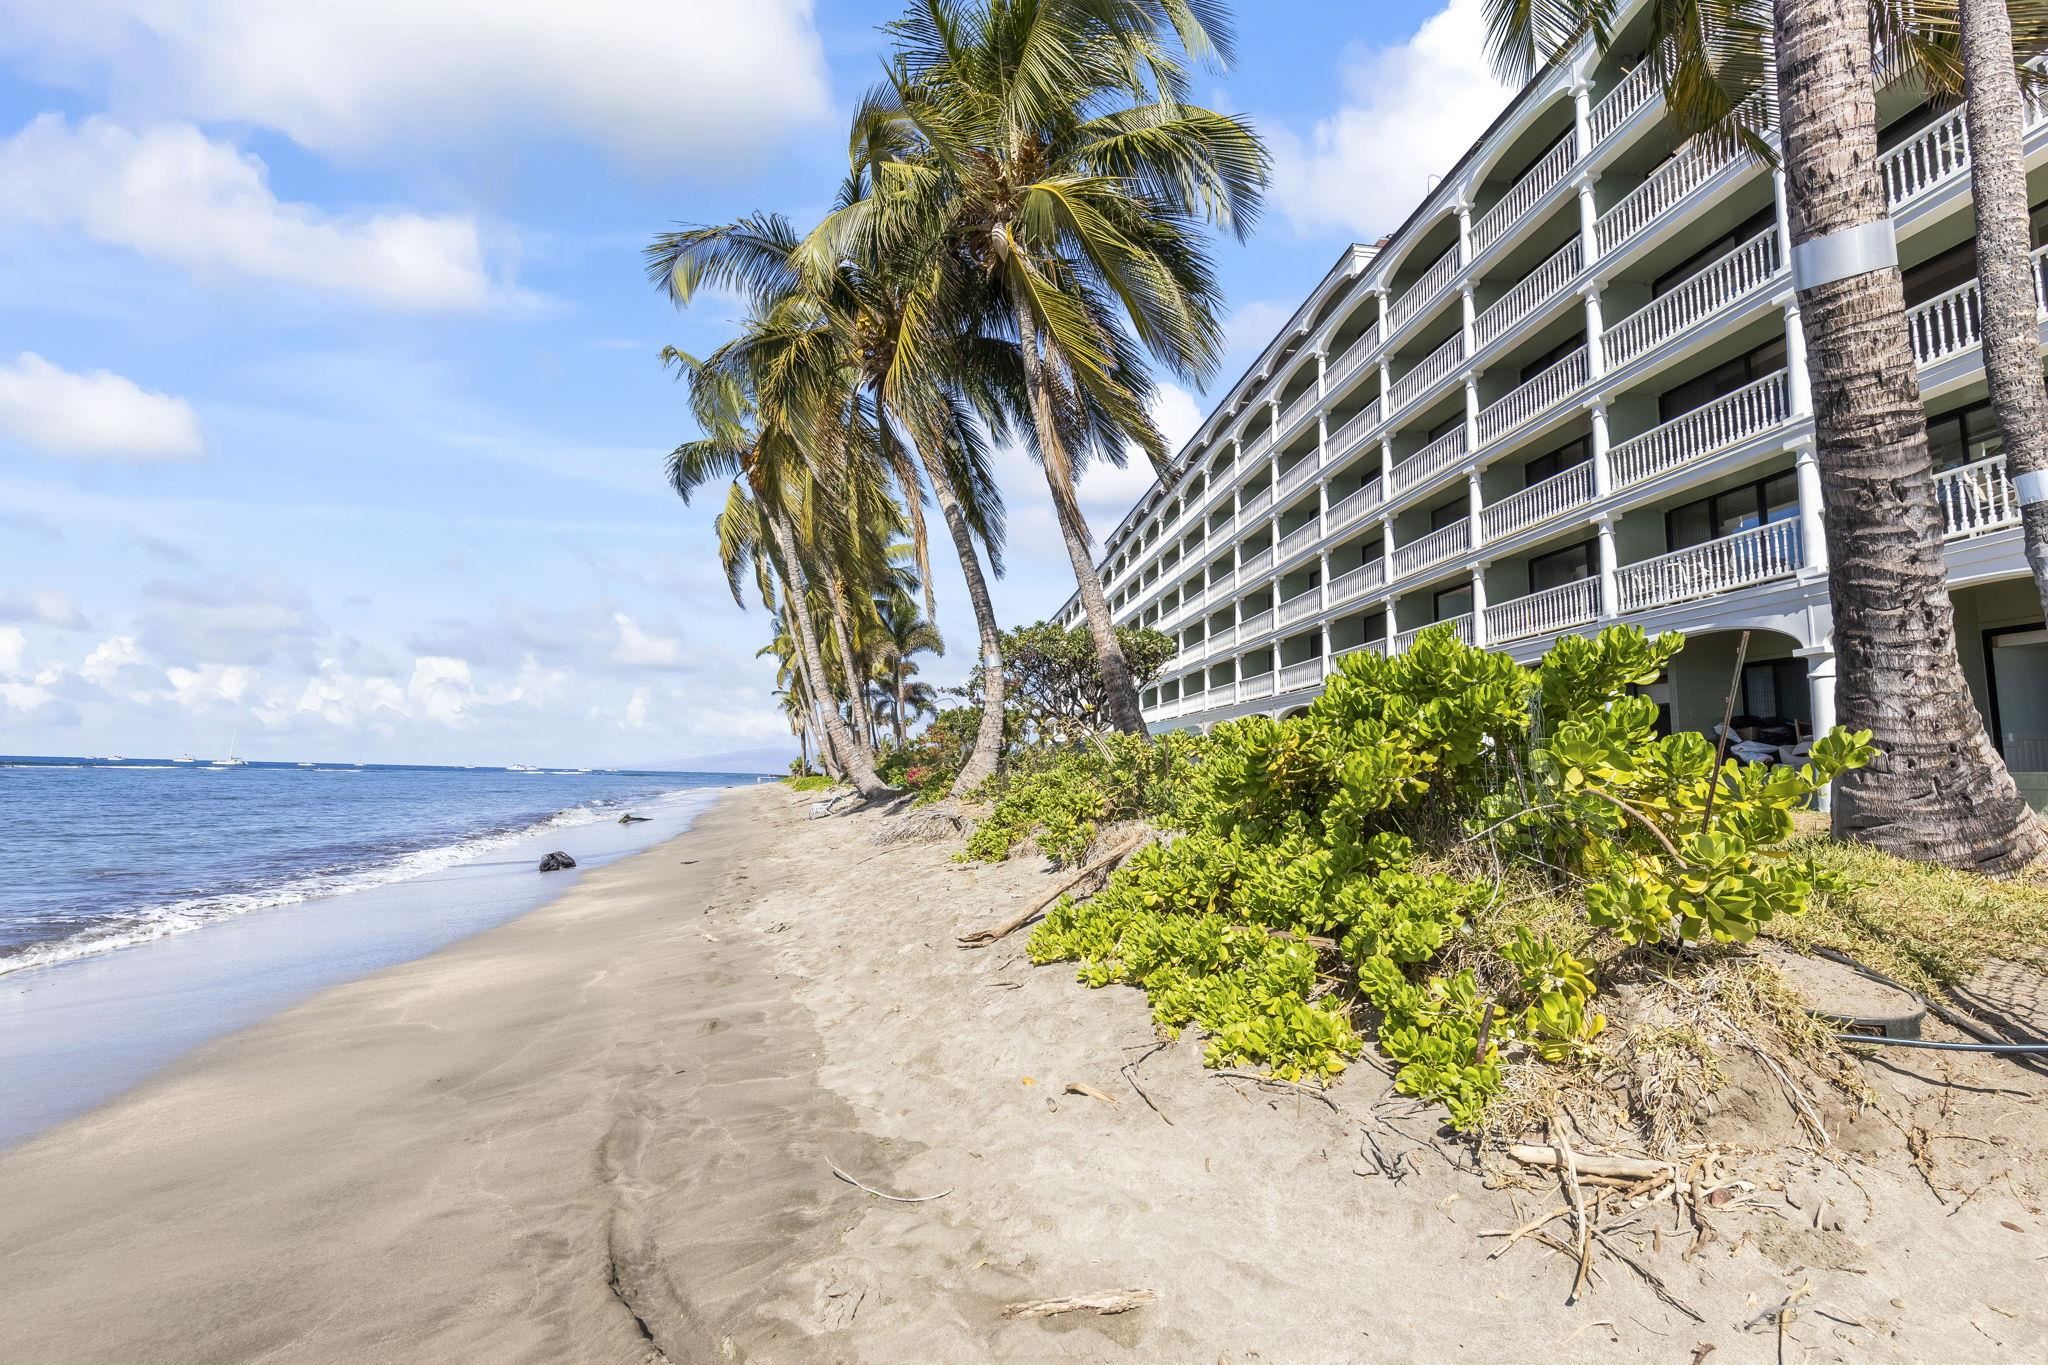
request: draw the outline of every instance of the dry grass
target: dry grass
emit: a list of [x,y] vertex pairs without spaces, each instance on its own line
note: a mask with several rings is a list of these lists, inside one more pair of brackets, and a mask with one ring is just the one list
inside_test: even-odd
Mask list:
[[1905,860],[1866,848],[1811,835],[1793,841],[1792,852],[1813,855],[1820,865],[1841,874],[1851,884],[1847,893],[1820,897],[1804,917],[1772,923],[1768,934],[1795,949],[1829,948],[1844,953],[1922,993],[1936,995],[1971,978],[1989,958],[2034,959],[2048,952],[2048,877],[1998,881],[1980,875]]

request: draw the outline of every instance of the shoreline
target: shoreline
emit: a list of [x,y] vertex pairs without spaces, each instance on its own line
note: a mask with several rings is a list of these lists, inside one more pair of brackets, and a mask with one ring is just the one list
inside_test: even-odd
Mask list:
[[[425,957],[334,988],[205,1048],[132,1093],[0,1155],[0,1355],[71,1362],[624,1362],[1369,1361],[1524,1355],[1662,1365],[1708,1344],[1745,1360],[1770,1343],[1742,1325],[1810,1280],[1813,1293],[1785,1337],[1811,1360],[2031,1359],[2048,1335],[2037,1283],[2042,1221],[2025,1189],[1997,1185],[1950,1209],[1907,1167],[1845,1141],[1834,1153],[1731,1151],[1753,1191],[1712,1217],[1719,1236],[1686,1247],[1661,1213],[1663,1248],[1638,1247],[1695,1321],[1631,1275],[1607,1274],[1577,1308],[1564,1305],[1570,1266],[1529,1241],[1496,1259],[1487,1231],[1517,1227],[1558,1194],[1554,1183],[1481,1176],[1464,1149],[1432,1139],[1440,1113],[1397,1096],[1366,1058],[1318,1097],[1202,1069],[1199,1038],[1160,1044],[1139,991],[1082,989],[1066,967],[1032,968],[1021,937],[963,952],[955,936],[1007,916],[1050,884],[1042,859],[961,865],[946,844],[874,844],[879,813],[807,820],[808,800],[777,787],[727,792],[689,834],[592,874],[551,904]],[[1970,1063],[1950,1125],[1994,1130],[2048,1095],[1989,1063]],[[1007,1304],[1132,1288],[1159,1296],[1126,1314],[1010,1317]],[[1398,1181],[1370,1168],[1364,1133],[1396,1158]],[[835,1167],[869,1187],[925,1202],[879,1200],[834,1176]]]

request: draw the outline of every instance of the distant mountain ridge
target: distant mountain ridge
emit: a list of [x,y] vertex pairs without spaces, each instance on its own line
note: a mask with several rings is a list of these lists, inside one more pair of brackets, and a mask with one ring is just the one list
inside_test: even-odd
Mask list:
[[787,771],[790,761],[796,757],[795,748],[769,746],[701,755],[649,764],[647,768],[657,771],[698,772],[744,774],[781,774]]

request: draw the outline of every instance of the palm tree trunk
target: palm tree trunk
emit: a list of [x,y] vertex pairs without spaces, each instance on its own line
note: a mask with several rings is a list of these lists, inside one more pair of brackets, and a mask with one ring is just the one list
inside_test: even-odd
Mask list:
[[892,724],[895,746],[900,752],[905,746],[904,712],[904,674],[902,662],[899,657],[894,666],[894,710],[892,718]]
[[1795,272],[1809,361],[1839,678],[1838,713],[1845,726],[1870,729],[1882,754],[1870,767],[1844,776],[1834,808],[1835,832],[1904,856],[2005,874],[2048,854],[2048,828],[2029,810],[1985,731],[1958,660],[1943,545],[1917,373],[1904,326],[1901,275],[1893,264],[1834,279],[1801,279],[1802,244],[1888,219],[1878,165],[1868,0],[1776,0],[1776,55]]
[[1073,468],[1058,430],[1053,399],[1045,371],[1038,330],[1027,309],[1020,302],[1014,308],[1032,411],[1043,465],[1056,514],[1067,548],[1103,679],[1110,723],[1119,730],[1143,736],[1148,733],[1140,707],[1136,685],[1115,635],[1114,624],[1091,554],[1090,535],[1076,495]]
[[2027,502],[2025,492],[2048,479],[2048,386],[2044,386],[2039,350],[2040,306],[2035,278],[2023,143],[2025,110],[2015,66],[2011,22],[2006,0],[1962,0],[1960,11],[1967,102],[1965,116],[1971,151],[1983,358],[2009,476],[2017,481],[2032,473],[2022,492],[2021,515],[2026,556],[2045,608],[2048,612],[2048,487]]
[[807,723],[800,723],[797,729],[797,735],[800,745],[800,758],[803,774],[808,774],[811,769],[808,724]]
[[830,610],[830,619],[836,650],[842,666],[856,735],[865,748],[871,764],[875,740],[875,729],[867,698],[868,681],[851,645],[852,633],[841,583],[836,574],[827,574],[826,580]]
[[802,562],[798,557],[796,539],[786,513],[778,510],[773,516],[774,533],[781,558],[784,597],[791,605],[792,627],[813,685],[811,689],[814,709],[818,712],[823,737],[838,754],[843,773],[864,799],[879,799],[892,793],[876,774],[871,759],[852,742],[824,684],[827,677],[815,630],[803,605],[805,598],[805,577]]
[[995,772],[1003,745],[1005,686],[1000,629],[971,528],[950,477],[938,453],[919,444],[925,471],[951,536],[977,624],[983,668],[982,714],[974,745],[949,794],[956,799],[965,797]]

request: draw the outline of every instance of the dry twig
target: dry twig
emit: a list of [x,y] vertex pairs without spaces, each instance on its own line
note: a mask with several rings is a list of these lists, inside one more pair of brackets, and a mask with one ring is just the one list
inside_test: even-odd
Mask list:
[[1019,915],[999,925],[961,935],[958,940],[959,946],[966,948],[985,947],[1028,925],[1062,897],[1090,878],[1107,875],[1125,858],[1134,853],[1152,838],[1147,831],[1137,836],[1109,854],[1088,865]]
[[863,1183],[828,1161],[828,1166],[834,1176],[862,1191],[891,1202],[906,1203],[922,1203],[945,1197],[954,1191],[950,1189],[934,1194],[923,1196],[901,1196],[878,1190]]
[[1160,1297],[1155,1291],[1144,1289],[1128,1289],[1097,1294],[1063,1297],[1014,1303],[1003,1308],[1002,1315],[1007,1318],[1039,1318],[1075,1311],[1087,1311],[1102,1315],[1119,1314],[1155,1301]]

